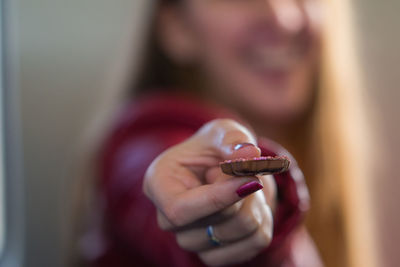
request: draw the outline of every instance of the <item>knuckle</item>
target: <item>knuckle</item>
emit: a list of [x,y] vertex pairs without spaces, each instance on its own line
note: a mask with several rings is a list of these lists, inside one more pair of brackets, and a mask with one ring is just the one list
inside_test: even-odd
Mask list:
[[154,159],[146,170],[143,181],[142,189],[146,196],[149,197],[152,195],[154,186],[157,182],[158,176],[159,178],[160,167],[160,163],[162,160],[162,155],[160,155],[155,159]]
[[241,125],[232,119],[228,119],[224,118],[226,119],[215,119],[211,121],[204,125],[204,128],[208,129],[212,131],[217,131],[221,129],[235,129],[240,128],[237,126],[241,126]]
[[143,181],[142,190],[147,197],[150,197],[151,193],[150,184],[151,178],[152,180],[152,175],[153,169],[151,165],[150,166],[147,170],[146,170]]
[[249,129],[234,120],[230,119],[216,119],[209,122],[203,126],[199,132],[204,134],[209,137],[209,136],[213,137],[217,136],[222,138],[219,142],[221,142],[224,144],[239,143],[253,141],[255,142],[255,139]]
[[261,225],[255,216],[244,213],[239,213],[237,218],[238,222],[239,225],[242,230],[243,231],[248,233],[253,232]]
[[267,247],[268,247],[272,240],[272,231],[266,231],[265,229],[261,229],[256,236],[255,245],[256,249],[261,250]]
[[230,126],[236,124],[236,122],[235,121],[231,119],[226,119],[227,118],[223,119],[217,119],[213,120],[210,122],[213,127],[218,128]]
[[181,235],[177,234],[176,237],[177,244],[183,249],[186,249],[187,245],[187,240],[182,236],[184,235]]
[[184,225],[184,219],[182,214],[180,211],[179,205],[175,202],[171,202],[164,207],[163,211],[165,216],[170,223],[175,227],[180,227]]
[[157,219],[158,227],[159,225],[160,229],[164,230],[167,230],[166,224],[165,223],[160,212],[157,212]]
[[224,129],[229,128],[230,128],[236,123],[231,119],[215,119],[207,123],[201,128],[201,133],[202,131],[206,132],[212,136]]
[[161,212],[158,209],[157,216],[157,221],[159,228],[165,231],[169,231],[172,230],[173,227],[172,226]]
[[223,143],[226,144],[240,143],[246,141],[247,141],[251,138],[249,138],[249,134],[240,129],[233,129],[227,132],[226,133],[223,139]]
[[240,209],[240,203],[238,202],[221,211],[220,216],[223,218],[230,218],[234,216],[239,213]]
[[264,215],[265,227],[267,227],[267,232],[269,228],[269,231],[272,232],[274,221],[274,220],[271,208],[269,207],[265,207],[264,211]]

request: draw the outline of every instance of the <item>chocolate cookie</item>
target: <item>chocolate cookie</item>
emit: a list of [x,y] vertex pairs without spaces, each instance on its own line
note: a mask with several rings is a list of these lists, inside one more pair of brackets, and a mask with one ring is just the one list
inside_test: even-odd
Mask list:
[[289,159],[285,157],[258,157],[256,158],[249,158],[245,159],[241,158],[233,160],[227,160],[220,163],[221,170],[226,174],[230,175],[239,176],[249,176],[271,174],[283,172],[288,170],[290,163]]

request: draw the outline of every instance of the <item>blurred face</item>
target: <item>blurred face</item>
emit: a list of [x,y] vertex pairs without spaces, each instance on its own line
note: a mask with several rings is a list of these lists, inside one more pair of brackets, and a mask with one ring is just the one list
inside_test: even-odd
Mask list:
[[319,47],[318,43],[319,31],[319,12],[317,0],[184,0],[179,7],[168,11],[164,10],[165,14],[161,17],[164,45],[171,58],[179,64],[196,64],[205,78],[209,97],[219,102],[227,105],[247,115],[260,117],[267,122],[289,123],[301,116],[310,104],[313,92],[312,85],[315,73]]

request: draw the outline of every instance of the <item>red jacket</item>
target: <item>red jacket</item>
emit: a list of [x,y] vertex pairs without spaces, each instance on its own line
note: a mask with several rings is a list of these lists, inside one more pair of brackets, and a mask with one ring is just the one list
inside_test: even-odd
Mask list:
[[[98,202],[102,209],[100,215],[95,220],[97,226],[92,228],[84,238],[83,253],[92,266],[102,267],[155,266],[172,266],[177,267],[204,266],[194,253],[184,251],[177,244],[173,234],[160,230],[157,224],[155,208],[142,192],[142,184],[145,171],[154,158],[167,148],[181,142],[192,135],[204,124],[212,119],[224,117],[233,117],[233,115],[207,106],[193,99],[173,96],[159,95],[128,104],[118,116],[116,122],[106,140],[99,155]],[[274,218],[274,235],[271,245],[245,266],[301,266],[298,255],[305,266],[311,267],[310,263],[318,260],[311,240],[300,225],[305,211],[308,209],[308,193],[302,174],[295,161],[291,159],[291,166],[288,172],[275,175],[278,191],[278,204]],[[264,156],[271,155],[290,155],[278,145],[269,140],[259,138],[258,143]]]

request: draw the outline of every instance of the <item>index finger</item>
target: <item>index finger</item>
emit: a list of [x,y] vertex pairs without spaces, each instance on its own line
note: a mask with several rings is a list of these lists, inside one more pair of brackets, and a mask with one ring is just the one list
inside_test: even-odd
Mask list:
[[240,178],[234,177],[223,181],[219,181],[213,184],[208,184],[197,187],[181,193],[175,196],[161,205],[160,210],[173,225],[177,227],[183,226],[194,222],[204,217],[211,215],[232,205],[247,195],[263,188],[263,187],[257,177],[242,177]]

